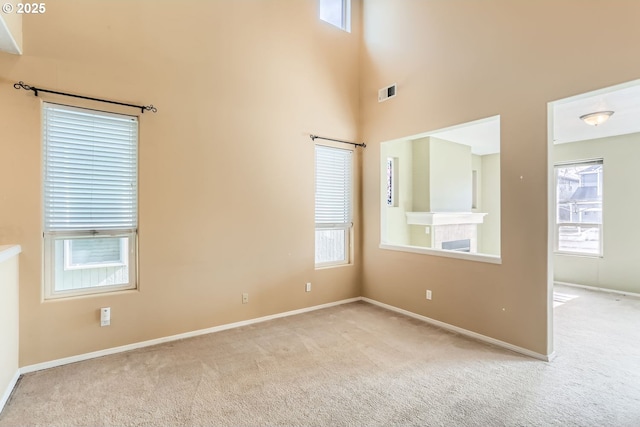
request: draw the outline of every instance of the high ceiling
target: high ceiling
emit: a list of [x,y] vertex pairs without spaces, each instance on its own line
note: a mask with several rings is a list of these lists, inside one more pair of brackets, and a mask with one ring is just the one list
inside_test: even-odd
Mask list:
[[[553,140],[557,144],[588,140],[640,132],[640,80],[620,85],[561,100],[552,103],[553,111]],[[496,116],[491,118],[420,135],[416,137],[432,136],[458,143],[471,146],[473,154],[482,155],[491,154],[500,152],[500,117]],[[599,111],[615,111],[609,120],[598,126],[591,126],[581,120],[580,116]]]
[[480,155],[494,154],[500,152],[500,118],[498,116],[487,119],[481,120],[465,125],[458,126],[441,131],[428,134],[431,136],[465,145],[471,146],[473,154]]
[[[0,51],[9,53],[14,54],[21,54],[20,48],[17,43],[6,22],[2,15],[0,15]],[[17,19],[21,19],[21,15],[18,17],[13,17],[14,21]],[[9,3],[6,3],[5,6],[13,6]]]

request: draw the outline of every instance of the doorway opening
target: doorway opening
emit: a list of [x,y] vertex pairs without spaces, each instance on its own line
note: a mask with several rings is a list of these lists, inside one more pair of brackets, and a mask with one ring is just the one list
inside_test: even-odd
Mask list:
[[554,310],[578,301],[583,288],[640,297],[640,270],[636,269],[640,261],[640,229],[636,217],[640,207],[640,176],[637,171],[640,150],[640,79],[622,84],[555,101],[548,104],[548,233],[549,335],[552,340]]

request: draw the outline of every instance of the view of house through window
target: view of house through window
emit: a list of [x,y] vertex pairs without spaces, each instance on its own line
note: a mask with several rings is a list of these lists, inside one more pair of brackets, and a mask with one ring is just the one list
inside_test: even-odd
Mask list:
[[318,145],[315,148],[315,175],[316,179],[315,190],[315,266],[327,266],[349,263],[350,246],[352,226],[353,158],[353,151]]
[[350,0],[320,0],[320,19],[346,31],[350,31]]
[[596,255],[602,255],[602,246],[601,242],[602,228],[603,164],[602,160],[559,165],[555,166],[556,184],[556,251],[563,252]]
[[45,298],[50,298],[136,288],[137,192],[137,160],[138,126],[137,117],[127,116],[46,103],[43,108],[44,226],[44,240]]

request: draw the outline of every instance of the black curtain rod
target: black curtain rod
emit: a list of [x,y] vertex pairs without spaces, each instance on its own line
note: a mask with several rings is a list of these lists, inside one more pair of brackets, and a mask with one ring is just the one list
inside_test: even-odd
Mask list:
[[136,108],[140,109],[143,114],[146,111],[157,112],[157,108],[152,105],[144,106],[108,100],[97,98],[90,97],[79,95],[56,91],[40,88],[33,86],[28,85],[21,81],[14,84],[14,88],[19,90],[20,89],[30,90],[34,92],[35,96],[38,96],[38,92],[52,93],[53,94],[71,97],[112,104]]
[[315,139],[320,139],[330,141],[347,144],[354,145],[354,146],[366,148],[366,143],[357,143],[341,140],[329,138],[322,137],[315,135],[310,135],[311,140],[315,142]]

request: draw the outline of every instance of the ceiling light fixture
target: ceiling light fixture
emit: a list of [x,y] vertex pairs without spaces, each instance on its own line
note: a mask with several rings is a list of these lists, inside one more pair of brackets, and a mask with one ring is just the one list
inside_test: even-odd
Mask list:
[[600,112],[595,112],[587,114],[580,116],[580,119],[589,125],[597,126],[607,121],[610,117],[610,116],[614,114],[614,111],[598,111]]

